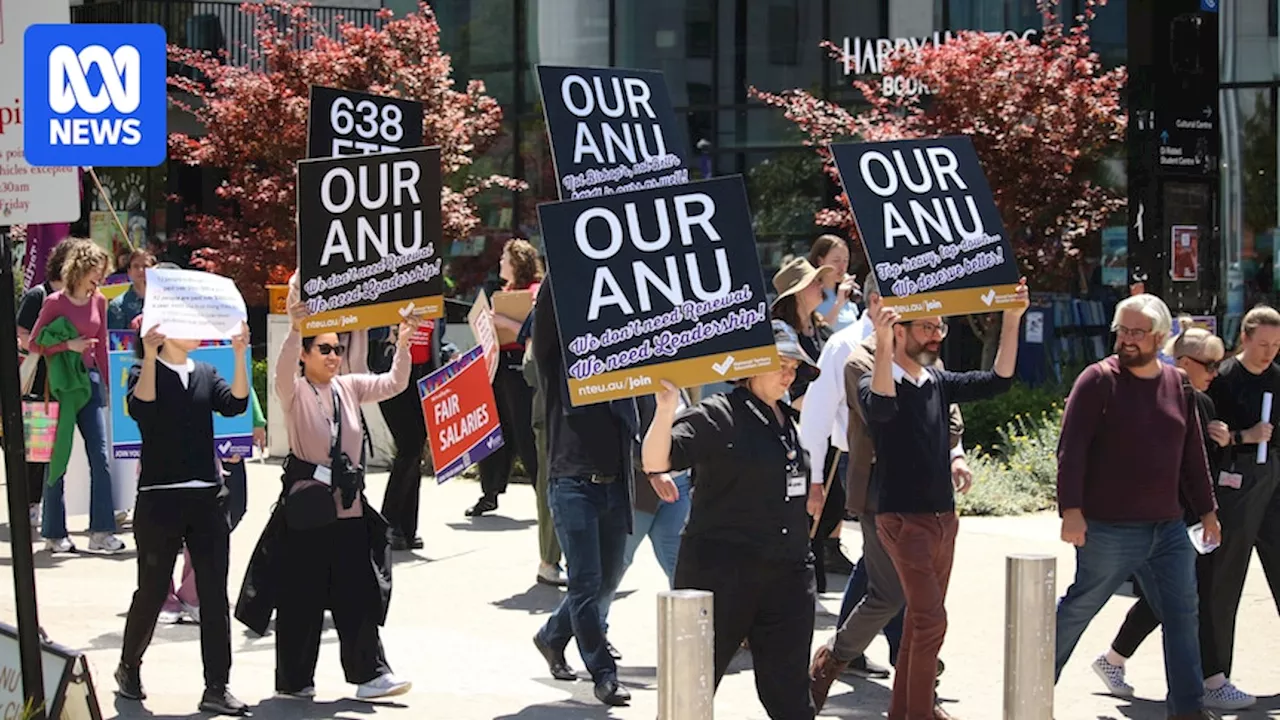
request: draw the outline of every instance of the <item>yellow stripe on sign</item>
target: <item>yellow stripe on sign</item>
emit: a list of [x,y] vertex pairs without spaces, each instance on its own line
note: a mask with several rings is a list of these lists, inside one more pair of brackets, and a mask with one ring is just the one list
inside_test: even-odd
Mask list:
[[901,316],[901,320],[906,321],[928,317],[964,315],[997,312],[1016,307],[1019,303],[1016,293],[1017,284],[922,293],[904,297],[883,297],[884,307],[896,309]]
[[603,373],[584,380],[568,379],[571,405],[579,406],[656,393],[661,389],[661,381],[665,380],[679,387],[692,387],[741,379],[778,370],[780,366],[775,344],[765,346]]

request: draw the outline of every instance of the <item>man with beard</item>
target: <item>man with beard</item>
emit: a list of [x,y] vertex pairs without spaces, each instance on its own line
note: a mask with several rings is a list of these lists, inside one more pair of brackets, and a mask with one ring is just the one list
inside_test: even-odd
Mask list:
[[905,629],[897,663],[888,717],[892,720],[945,720],[951,716],[935,704],[935,684],[938,656],[947,628],[945,603],[958,527],[950,456],[949,405],[990,398],[1009,389],[1016,365],[1020,319],[1028,307],[1025,279],[1018,283],[1016,306],[1004,311],[1001,339],[993,370],[958,373],[935,368],[946,326],[941,317],[927,317],[904,322],[893,308],[882,308],[874,319],[876,345],[874,371],[859,380],[859,399],[873,439],[876,462],[871,479],[877,495],[876,531],[897,571],[906,602]]
[[1140,294],[1118,303],[1111,328],[1117,335],[1116,354],[1089,367],[1079,376],[1066,403],[1058,453],[1058,502],[1062,520],[1061,538],[1076,547],[1076,577],[1057,607],[1055,676],[1059,676],[1090,621],[1125,580],[1134,576],[1163,626],[1169,718],[1180,719],[1208,717],[1203,709],[1204,689],[1198,633],[1195,555],[1183,518],[1180,495],[1203,524],[1206,546],[1216,546],[1222,539],[1192,387],[1182,371],[1159,361],[1156,354],[1171,330],[1172,319],[1166,304],[1154,295]]

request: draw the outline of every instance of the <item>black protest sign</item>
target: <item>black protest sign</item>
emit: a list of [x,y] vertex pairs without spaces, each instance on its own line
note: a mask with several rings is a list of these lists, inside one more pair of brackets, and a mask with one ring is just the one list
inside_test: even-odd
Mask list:
[[574,199],[682,184],[689,182],[685,133],[674,111],[662,72],[605,68],[538,66],[537,70],[548,133],[551,142],[560,198]]
[[745,187],[739,175],[677,186],[540,205],[539,210],[571,401],[576,406],[657,392],[663,379],[684,387],[742,378],[779,368],[764,283],[754,241]]
[[303,336],[395,325],[400,321],[400,309],[410,302],[427,317],[442,316],[441,193],[439,148],[418,148],[410,150],[366,155],[305,160],[298,163],[298,262],[303,300],[313,313],[303,325]]
[[1019,276],[1017,263],[987,181],[969,137],[948,137],[875,143],[837,144],[831,146],[864,248],[886,304],[901,313],[904,319],[989,312],[1019,305],[1015,289]]
[[362,92],[312,85],[310,91],[310,107],[308,117],[308,141],[307,156],[311,158],[376,153],[423,146],[423,106],[417,101],[374,95]]

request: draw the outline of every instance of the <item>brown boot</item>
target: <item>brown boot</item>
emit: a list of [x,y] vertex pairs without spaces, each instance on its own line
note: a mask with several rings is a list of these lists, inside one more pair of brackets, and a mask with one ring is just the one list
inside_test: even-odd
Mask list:
[[838,660],[831,652],[828,646],[824,645],[819,648],[814,657],[810,671],[811,686],[810,690],[813,702],[817,711],[821,711],[828,697],[832,685],[850,663]]

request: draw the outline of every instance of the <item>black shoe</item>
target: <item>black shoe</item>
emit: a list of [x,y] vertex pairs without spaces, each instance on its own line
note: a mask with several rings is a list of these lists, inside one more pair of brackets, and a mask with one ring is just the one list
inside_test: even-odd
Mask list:
[[199,710],[223,715],[238,716],[248,715],[249,711],[248,706],[236,698],[225,688],[209,688],[205,690],[199,705]]
[[397,532],[392,532],[390,540],[390,547],[392,551],[399,552],[404,552],[410,550],[410,545],[407,539],[401,534]]
[[606,648],[609,654],[615,662],[622,660],[622,655],[619,650],[606,640]]
[[856,659],[849,664],[845,672],[860,677],[871,679],[887,679],[890,675],[889,669],[872,662],[867,659],[865,655]]
[[937,672],[937,677],[940,677],[945,671],[945,664],[939,657],[938,661]]
[[140,677],[140,670],[137,666],[130,668],[123,664],[119,664],[114,676],[118,686],[117,694],[126,699],[140,701],[147,697],[143,688]]
[[616,678],[609,677],[595,685],[594,692],[597,699],[604,704],[617,707],[629,705],[632,696],[627,689],[619,684]]
[[408,543],[410,549],[415,550],[420,550],[424,548],[424,543],[423,539],[419,536],[414,536]]
[[565,659],[563,650],[557,651],[553,649],[542,640],[539,635],[535,635],[533,641],[537,649],[547,663],[550,673],[554,679],[564,681],[577,681],[577,676]]
[[824,560],[825,570],[829,573],[846,576],[852,574],[855,565],[843,552],[839,538],[828,538],[824,543]]
[[465,515],[468,517],[477,517],[493,511],[497,510],[498,505],[496,496],[491,496],[485,495],[474,506],[466,510]]

